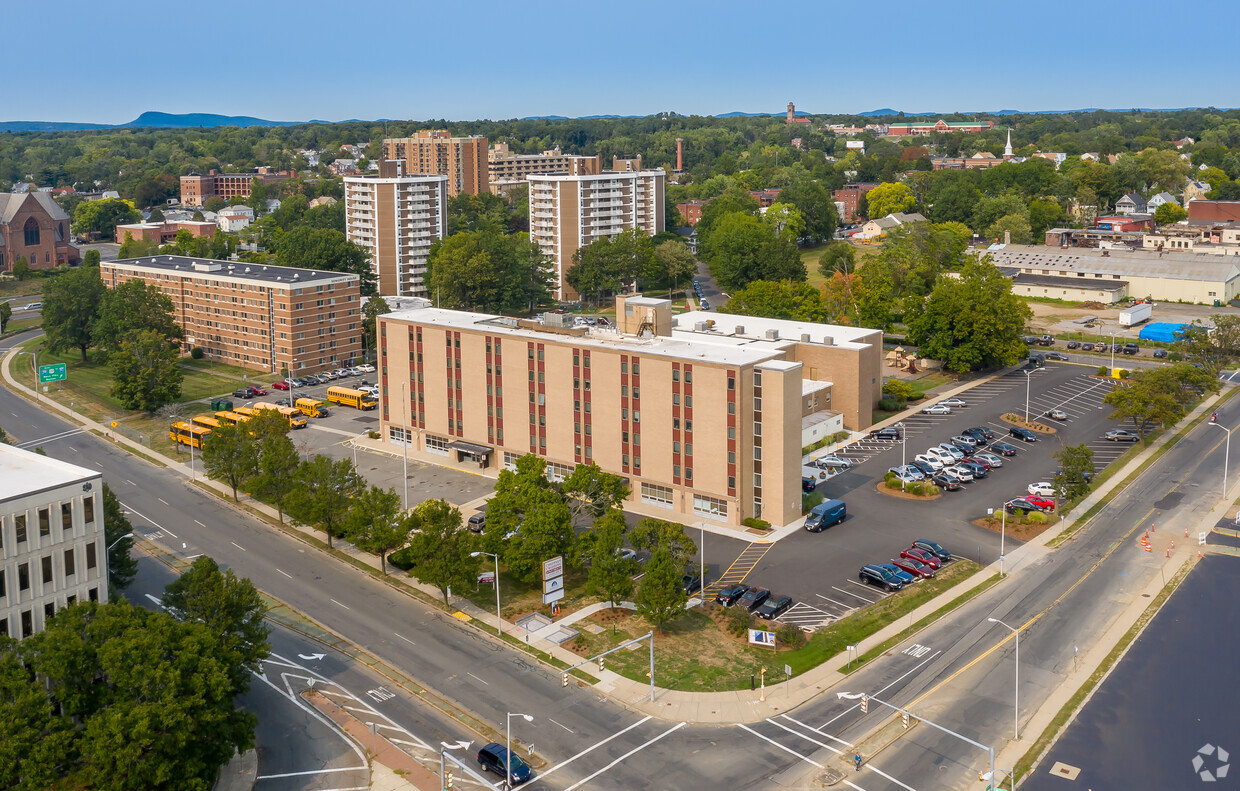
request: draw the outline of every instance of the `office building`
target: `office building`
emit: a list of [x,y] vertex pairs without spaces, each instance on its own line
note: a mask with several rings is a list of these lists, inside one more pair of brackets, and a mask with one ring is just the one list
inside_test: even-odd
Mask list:
[[127,238],[142,242],[152,242],[160,245],[174,243],[178,232],[184,230],[194,237],[213,237],[216,229],[216,223],[201,221],[184,220],[180,221],[150,222],[116,225],[116,239],[123,243]]
[[381,437],[449,465],[496,473],[530,452],[546,459],[550,478],[563,478],[579,463],[593,463],[626,479],[633,495],[624,507],[691,523],[706,520],[735,527],[751,516],[784,526],[801,515],[801,454],[805,436],[821,436],[821,427],[868,427],[882,387],[881,331],[748,317],[729,317],[695,312],[673,317],[668,299],[618,296],[616,327],[576,327],[552,313],[538,321],[431,308],[394,312],[380,317]]
[[593,175],[532,175],[527,178],[529,184],[530,236],[547,258],[555,278],[555,297],[560,300],[575,300],[579,295],[565,282],[564,275],[573,263],[573,253],[600,238],[614,236],[626,230],[636,229],[652,237],[665,229],[664,205],[665,173],[661,170],[635,170],[626,172],[608,171]]
[[512,153],[507,143],[497,142],[489,149],[488,162],[490,191],[499,194],[525,183],[528,175],[564,173],[576,175],[587,175],[603,172],[601,155],[587,156],[565,154],[557,148],[530,155]]
[[481,194],[489,191],[488,140],[482,136],[451,137],[446,130],[421,130],[414,137],[385,139],[382,145],[382,159],[387,160],[400,160],[404,162],[404,172],[408,174],[441,175],[448,177],[448,196],[453,197],[459,194]]
[[426,296],[427,260],[431,246],[446,234],[446,208],[449,178],[442,175],[405,175],[403,160],[380,162],[380,175],[345,177],[346,230],[348,239],[368,251],[372,268],[376,275],[379,293],[386,296]]
[[43,630],[48,620],[57,611],[81,601],[108,601],[108,588],[101,473],[0,443],[0,633],[20,640]]
[[180,177],[181,203],[186,206],[203,207],[209,197],[219,197],[226,201],[236,197],[249,199],[254,179],[264,184],[273,184],[298,175],[295,171],[284,171],[276,172],[268,168],[264,167],[248,173],[221,173],[211,169],[208,174],[191,174]]
[[114,289],[130,279],[140,279],[164,293],[172,302],[174,319],[184,332],[183,351],[200,346],[208,358],[280,376],[334,369],[361,357],[362,319],[360,308],[360,278],[354,274],[164,255],[100,263],[100,273],[106,287]]

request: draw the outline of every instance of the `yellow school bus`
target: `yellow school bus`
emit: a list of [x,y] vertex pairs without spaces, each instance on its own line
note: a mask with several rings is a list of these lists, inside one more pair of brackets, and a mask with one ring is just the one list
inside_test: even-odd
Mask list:
[[300,428],[305,428],[307,424],[306,418],[296,409],[289,407],[282,406],[268,402],[255,402],[250,409],[256,412],[265,410],[272,411],[277,411],[289,420],[290,427],[295,429]]
[[191,418],[191,424],[198,427],[210,430],[220,428],[223,424],[212,415],[200,415]]
[[372,410],[377,407],[378,401],[375,397],[361,391],[343,387],[334,386],[328,388],[326,396],[329,402],[348,406],[363,410]]
[[215,413],[215,417],[222,423],[230,425],[235,425],[243,423],[249,420],[249,417],[238,413],[234,411],[221,411]]
[[205,438],[211,433],[210,429],[182,421],[173,423],[170,427],[170,439],[177,443],[201,449]]
[[295,400],[294,405],[301,413],[307,416],[316,418],[327,417],[329,413],[324,403],[316,399],[302,397]]

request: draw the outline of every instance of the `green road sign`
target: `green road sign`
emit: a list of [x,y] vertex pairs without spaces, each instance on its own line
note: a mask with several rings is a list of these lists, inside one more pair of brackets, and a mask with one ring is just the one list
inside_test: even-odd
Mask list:
[[61,364],[45,365],[39,366],[38,370],[40,383],[47,383],[59,381],[63,381],[67,379],[67,364]]

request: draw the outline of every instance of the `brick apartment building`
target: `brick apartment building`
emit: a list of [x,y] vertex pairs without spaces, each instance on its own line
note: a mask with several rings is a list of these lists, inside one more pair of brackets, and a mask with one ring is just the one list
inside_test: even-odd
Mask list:
[[823,421],[841,419],[851,427],[868,426],[882,386],[881,332],[873,330],[746,317],[728,317],[726,327],[717,323],[718,314],[696,312],[673,317],[668,300],[617,296],[617,327],[588,328],[556,325],[557,314],[548,314],[541,323],[486,314],[426,308],[394,312],[379,318],[382,440],[410,444],[414,450],[442,458],[442,464],[498,471],[530,452],[546,458],[550,478],[565,477],[577,463],[592,463],[627,479],[634,507],[685,521],[710,520],[733,526],[754,515],[781,526],[801,518],[800,462],[805,430]]
[[529,185],[530,236],[547,258],[555,278],[555,298],[562,300],[575,300],[578,295],[564,279],[565,272],[572,266],[574,252],[599,238],[615,236],[628,229],[638,229],[652,237],[665,229],[664,203],[665,173],[661,170],[606,171],[591,175],[532,175],[527,177]]
[[359,279],[357,275],[275,266],[162,255],[100,263],[100,273],[106,287],[115,288],[131,279],[140,279],[164,293],[174,303],[173,317],[184,333],[183,350],[201,347],[208,358],[277,375],[319,372],[338,367],[361,357],[362,322]]
[[887,134],[893,136],[927,135],[935,133],[946,133],[958,131],[969,133],[987,131],[994,128],[994,121],[947,122],[940,119],[932,122],[909,122],[893,123],[888,125]]
[[152,242],[160,245],[174,243],[178,231],[185,230],[195,238],[204,237],[213,237],[216,229],[216,223],[197,221],[167,221],[160,223],[140,223],[117,225],[116,230],[116,240],[123,242],[127,236],[135,241]]
[[381,161],[379,175],[345,177],[346,231],[349,240],[367,249],[372,267],[377,277],[379,293],[386,296],[428,296],[425,281],[430,247],[446,234],[446,208],[449,178],[443,175],[404,175],[402,160]]
[[25,258],[31,269],[44,269],[80,261],[79,250],[70,243],[70,218],[48,193],[26,192],[13,194],[0,194],[0,272],[10,272],[18,258]]
[[102,473],[0,443],[0,634],[20,640],[42,631],[54,613],[78,602],[109,600],[104,520]]
[[181,203],[186,206],[202,207],[208,198],[215,196],[227,201],[235,197],[250,198],[253,179],[257,179],[264,184],[276,183],[297,176],[296,171],[286,171],[276,172],[264,167],[248,173],[221,173],[211,169],[208,174],[191,174],[180,177]]
[[840,221],[846,223],[853,223],[860,219],[858,208],[861,197],[880,184],[874,183],[852,183],[833,191],[833,200],[840,205]]
[[506,143],[497,142],[488,151],[489,190],[496,195],[524,183],[528,175],[564,173],[579,175],[597,174],[603,171],[601,155],[587,156],[565,154],[558,148],[544,151],[540,154],[526,155],[512,153]]
[[489,191],[488,139],[480,136],[451,137],[446,130],[420,130],[414,137],[385,139],[382,145],[382,160],[403,160],[405,174],[443,175],[448,177],[448,196],[453,197],[459,194],[481,194]]

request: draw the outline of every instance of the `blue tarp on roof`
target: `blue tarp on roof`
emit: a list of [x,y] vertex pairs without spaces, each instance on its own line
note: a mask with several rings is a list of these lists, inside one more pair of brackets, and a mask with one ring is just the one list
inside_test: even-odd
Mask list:
[[1170,343],[1175,341],[1189,325],[1185,323],[1159,322],[1148,324],[1140,330],[1139,339],[1145,340]]

